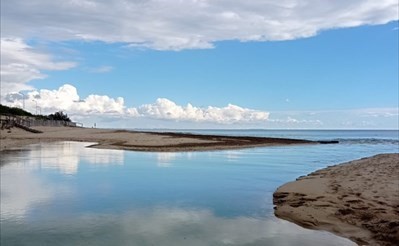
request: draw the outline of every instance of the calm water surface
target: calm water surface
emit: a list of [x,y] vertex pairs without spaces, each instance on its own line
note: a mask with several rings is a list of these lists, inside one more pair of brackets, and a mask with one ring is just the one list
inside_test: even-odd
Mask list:
[[[290,134],[297,138],[309,138],[313,134],[313,139],[341,139],[343,143],[334,145],[294,146],[223,151],[176,153],[146,153],[85,148],[90,143],[78,143],[66,142],[32,145],[22,150],[1,153],[1,245],[354,245],[349,241],[326,232],[308,230],[277,218],[273,214],[272,194],[277,187],[300,176],[329,165],[376,154],[399,152],[399,142],[397,131],[377,132],[333,133],[329,132]],[[265,135],[255,132],[243,131],[241,135]],[[273,132],[274,137],[286,137]]]

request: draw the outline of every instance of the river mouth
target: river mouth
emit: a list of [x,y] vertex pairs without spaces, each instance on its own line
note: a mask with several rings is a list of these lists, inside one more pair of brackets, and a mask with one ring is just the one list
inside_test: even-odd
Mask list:
[[371,150],[378,153],[391,150],[391,145],[366,146],[324,145],[304,145],[203,152],[165,153],[154,153],[86,148],[90,143],[56,142],[26,145],[22,151],[3,152],[1,156],[1,245],[44,245],[48,244],[67,245],[83,244],[88,245],[227,245],[355,245],[350,241],[325,232],[308,230],[274,217],[272,195],[277,187],[297,177],[328,165],[369,155]]

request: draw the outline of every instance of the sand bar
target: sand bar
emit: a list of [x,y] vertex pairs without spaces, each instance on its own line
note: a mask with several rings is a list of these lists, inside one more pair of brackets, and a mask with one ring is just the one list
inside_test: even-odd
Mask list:
[[319,170],[280,187],[274,194],[275,213],[277,217],[291,221],[307,228],[329,231],[352,240],[360,245],[398,245],[399,239],[399,153],[393,154],[383,154],[357,160]]
[[54,141],[69,141],[92,142],[98,143],[90,147],[100,148],[142,151],[173,152],[182,151],[200,151],[215,150],[232,149],[265,146],[272,146],[294,144],[315,144],[318,142],[303,140],[272,138],[250,137],[234,137],[210,135],[202,135],[177,133],[145,132],[121,130],[72,127],[35,127],[33,128],[44,133],[33,133],[14,127],[8,130],[6,129],[0,131],[0,150],[5,150],[15,148],[34,143]]

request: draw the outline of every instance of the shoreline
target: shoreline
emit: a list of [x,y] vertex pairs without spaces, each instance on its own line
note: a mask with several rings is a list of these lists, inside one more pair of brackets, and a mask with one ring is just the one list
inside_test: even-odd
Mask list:
[[209,135],[169,132],[152,132],[123,130],[73,127],[34,127],[32,128],[43,133],[33,133],[14,127],[8,130],[1,130],[1,138],[0,151],[22,147],[25,145],[43,142],[64,141],[91,142],[97,143],[87,147],[103,149],[114,149],[153,152],[173,152],[225,150],[258,147],[287,145],[298,144],[320,144],[321,142],[307,140],[278,138],[231,136]]
[[[306,176],[299,177],[296,181],[285,184],[277,189],[273,195],[276,217],[295,223],[306,228],[328,231],[351,240],[361,245],[392,245],[399,240],[399,153],[393,154],[382,154],[332,166],[313,172]],[[71,127],[34,127],[34,129],[44,132],[36,134],[15,127],[8,130],[1,130],[0,140],[0,152],[22,149],[26,145],[44,142],[68,141],[96,143],[86,147],[105,149],[112,149],[153,152],[211,151],[259,147],[304,144],[315,144],[330,143],[330,141],[314,141],[293,139],[237,136],[206,135],[174,132],[161,132]]]
[[321,169],[299,178],[295,181],[287,183],[278,188],[273,195],[273,202],[275,206],[275,215],[282,219],[290,221],[306,228],[328,231],[351,240],[360,245],[395,245],[399,240],[399,153],[383,154],[352,161]]

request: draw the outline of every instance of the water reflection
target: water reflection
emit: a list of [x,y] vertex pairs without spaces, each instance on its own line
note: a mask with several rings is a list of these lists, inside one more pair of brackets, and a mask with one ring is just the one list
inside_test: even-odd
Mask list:
[[[320,165],[320,152],[324,159],[336,160],[336,155],[344,153],[339,151],[328,153],[324,149],[317,152],[305,152],[306,148],[298,149],[255,149],[190,153],[144,153],[84,148],[88,143],[63,142],[59,143],[32,145],[24,151],[1,153],[1,245],[46,245],[313,245],[353,245],[349,241],[324,232],[306,230],[291,223],[274,218],[271,200],[273,192],[277,186],[312,169]],[[298,160],[306,164],[298,165]]]
[[[210,210],[198,210],[187,208],[152,208],[154,209],[134,210],[119,214],[93,214],[89,213],[76,217],[55,221],[45,220],[38,224],[34,223],[26,225],[27,229],[20,233],[18,224],[9,224],[2,230],[2,242],[7,244],[11,242],[16,244],[23,243],[28,240],[38,245],[46,244],[69,245],[76,245],[84,243],[84,245],[169,245],[173,246],[182,245],[279,245],[356,245],[346,239],[340,238],[328,233],[303,229],[291,223],[277,219],[261,219],[245,217],[224,218],[215,216]],[[48,232],[45,236],[37,234],[40,232]],[[68,239],[67,242],[59,239]]]
[[50,200],[54,194],[55,190],[53,186],[47,186],[41,178],[37,177],[30,172],[22,170],[18,172],[8,170],[8,168],[1,168],[1,184],[0,188],[1,194],[1,219],[12,219],[19,221],[23,219],[30,208],[35,206],[38,203],[43,203]]
[[157,159],[157,166],[160,167],[171,167],[173,162],[178,159],[189,160],[190,160],[194,157],[195,153],[196,152],[160,152],[156,153],[153,153],[156,155]]
[[170,167],[172,163],[177,157],[177,153],[171,152],[161,152],[156,154],[157,156],[157,163],[158,167]]
[[61,142],[57,142],[51,143],[36,144],[32,145],[30,150],[8,152],[4,158],[2,156],[2,166],[9,163],[15,165],[23,165],[26,167],[36,169],[51,169],[58,170],[60,173],[72,175],[77,173],[79,167],[79,163],[83,162],[94,165],[124,165],[124,152],[119,150],[102,149],[100,151],[96,149],[86,148],[91,143]]
[[28,157],[31,161],[30,165],[34,166],[37,165],[45,169],[54,169],[59,171],[64,174],[75,174],[78,169],[80,152],[85,149],[71,143],[66,142],[64,143],[56,143],[50,148],[46,146],[40,146],[40,149],[37,151],[32,151]]
[[33,171],[38,170],[56,170],[60,173],[66,175],[72,175],[78,172],[79,163],[83,162],[92,165],[123,165],[124,161],[123,151],[111,150],[102,150],[100,151],[84,147],[90,145],[87,143],[61,142],[56,143],[34,144],[29,148],[19,151],[11,151],[3,152],[1,156],[1,167],[0,180],[1,184],[0,188],[1,192],[1,219],[14,219],[19,221],[26,217],[28,211],[32,208],[39,204],[44,204],[52,199],[57,194],[61,194],[66,198],[73,195],[72,187],[48,181]]

